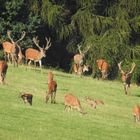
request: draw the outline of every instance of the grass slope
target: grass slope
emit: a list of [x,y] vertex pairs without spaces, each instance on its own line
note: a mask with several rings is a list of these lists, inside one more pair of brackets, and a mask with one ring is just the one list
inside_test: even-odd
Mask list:
[[[132,114],[132,108],[136,103],[140,103],[140,99],[138,96],[140,95],[139,88],[132,85],[129,91],[132,94],[129,96],[125,96],[123,91],[123,87],[122,83],[114,81],[104,81],[93,79],[89,77],[85,77],[81,78],[77,76],[57,71],[52,71],[55,75],[55,80],[57,81],[58,85],[57,95],[56,96],[57,104],[50,104],[52,103],[45,104],[45,95],[47,88],[47,74],[48,70],[44,69],[41,71],[32,69],[27,71],[25,67],[21,66],[18,68],[14,68],[13,66],[9,66],[6,79],[7,85],[0,85],[0,140],[140,140],[140,125],[135,123]],[[82,117],[77,111],[69,112],[64,112],[64,108],[63,99],[65,93],[73,93],[80,99],[83,109],[88,113]],[[105,105],[97,106],[97,109],[93,109],[85,103],[84,96],[89,96],[94,98],[104,100]],[[34,95],[33,102],[33,106],[25,105],[21,99],[18,96],[21,91],[29,92]]]

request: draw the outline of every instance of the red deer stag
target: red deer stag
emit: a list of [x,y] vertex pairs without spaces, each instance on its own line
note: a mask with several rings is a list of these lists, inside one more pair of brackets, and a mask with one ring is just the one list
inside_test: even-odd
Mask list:
[[73,72],[78,75],[82,76],[84,73],[89,71],[89,69],[87,65],[78,66],[77,64],[73,64],[73,68],[72,66],[73,70]]
[[2,60],[0,62],[0,84],[4,84],[4,81],[8,67],[7,62]]
[[21,62],[22,58],[22,54],[20,46],[17,44],[21,41],[21,39],[22,41],[25,36],[26,32],[24,31],[23,31],[20,39],[15,42],[11,37],[11,31],[7,31],[7,35],[11,42],[6,41],[2,43],[4,53],[5,57],[5,61],[7,58],[9,63],[10,61],[14,63],[14,66],[17,64],[18,67],[18,63]]
[[47,103],[51,95],[51,103],[56,103],[55,99],[56,95],[57,85],[56,81],[50,81],[48,84],[48,92],[46,96],[46,103]]
[[130,87],[132,75],[135,67],[136,66],[135,63],[132,63],[132,65],[131,70],[127,72],[128,71],[124,72],[121,67],[122,61],[119,63],[118,62],[118,67],[120,71],[121,75],[121,78],[124,85],[125,94],[127,95],[128,93],[128,87]]
[[140,122],[140,106],[138,105],[136,105],[133,107],[132,114],[133,115],[136,122]]
[[32,105],[32,103],[33,95],[29,93],[20,93],[20,96],[23,100],[25,104],[28,103],[31,105]]
[[96,62],[97,68],[101,71],[102,77],[102,79],[106,79],[108,77],[109,65],[104,59],[98,59]]
[[66,94],[64,98],[65,110],[65,112],[68,107],[71,109],[75,109],[78,110],[81,114],[85,114],[82,109],[80,102],[78,98],[71,94]]
[[79,54],[74,55],[74,63],[78,65],[79,66],[84,64],[85,55],[90,48],[90,46],[86,47],[88,48],[83,52],[81,50],[81,45],[78,45]]
[[[36,65],[36,62],[39,62],[40,69],[42,65],[41,60],[42,58],[46,56],[45,54],[46,50],[48,50],[51,45],[51,44],[50,40],[51,42],[50,38],[48,39],[47,37],[45,38],[47,42],[46,45],[46,47],[45,48],[41,48],[39,45],[39,40],[38,41],[37,37],[33,38],[33,41],[35,44],[39,49],[39,51],[35,49],[31,48],[28,48],[25,53],[26,61],[29,66],[33,60]],[[28,61],[29,59],[29,63]]]

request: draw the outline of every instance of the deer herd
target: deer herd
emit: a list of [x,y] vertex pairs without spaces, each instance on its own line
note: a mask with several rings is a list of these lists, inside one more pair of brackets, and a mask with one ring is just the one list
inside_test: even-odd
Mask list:
[[[34,43],[39,50],[32,48],[27,48],[25,52],[25,56],[24,55],[23,57],[22,51],[20,46],[19,43],[25,37],[26,33],[26,32],[23,31],[20,38],[16,41],[13,40],[11,36],[11,31],[7,31],[7,35],[10,40],[11,41],[5,41],[2,43],[4,56],[5,60],[0,60],[0,84],[4,84],[5,82],[6,73],[8,68],[8,63],[10,62],[14,64],[14,66],[18,66],[18,64],[22,63],[22,60],[24,56],[26,61],[26,63],[29,67],[32,61],[33,61],[35,65],[35,67],[37,62],[38,62],[41,69],[42,65],[41,61],[43,57],[46,57],[46,52],[51,46],[51,39],[46,37],[45,36],[46,41],[46,45],[45,48],[40,46],[39,43],[38,37],[34,37],[33,40]],[[89,70],[89,66],[86,64],[85,57],[86,54],[91,47],[90,48],[90,44],[85,51],[81,50],[82,45],[78,45],[78,49],[79,53],[74,55],[73,60],[73,64],[72,68],[74,73],[78,75],[83,76],[85,72]],[[70,93],[66,93],[64,97],[64,103],[65,107],[64,110],[67,111],[74,109],[78,111],[82,114],[87,114],[83,110],[79,99],[74,95]],[[54,79],[54,75],[51,70],[48,73],[48,90],[46,93],[45,101],[47,104],[50,97],[51,99],[51,103],[55,104],[56,103],[56,99],[57,83]],[[128,92],[128,88],[130,87],[131,81],[132,76],[136,65],[135,63],[132,63],[132,67],[131,67],[130,71],[126,71],[122,70],[122,66],[121,66],[123,61],[122,61],[118,63],[118,68],[120,72],[122,81],[124,86],[124,91],[127,96]],[[107,79],[107,78],[109,74],[109,65],[105,59],[100,59],[96,60],[96,65],[101,74],[102,79]],[[86,97],[85,100],[88,105],[90,105],[91,108],[96,109],[97,105],[101,105],[100,104],[104,105],[104,102],[101,100],[95,99],[97,100],[90,98],[92,97]],[[22,92],[19,96],[24,102],[25,104],[28,103],[32,105],[33,94],[29,93]],[[132,114],[134,117],[136,122],[140,122],[140,107],[139,105],[135,105],[132,110]]]

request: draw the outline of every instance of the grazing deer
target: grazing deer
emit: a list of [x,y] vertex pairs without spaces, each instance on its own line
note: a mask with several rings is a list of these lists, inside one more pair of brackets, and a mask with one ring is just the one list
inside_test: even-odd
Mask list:
[[100,104],[104,105],[104,102],[100,100],[95,100],[88,97],[86,97],[86,101],[92,108],[96,109],[96,106]]
[[24,31],[23,31],[20,39],[15,42],[11,37],[11,31],[7,31],[7,35],[11,42],[6,41],[2,43],[4,53],[5,57],[5,61],[7,57],[8,58],[8,62],[10,62],[10,58],[12,63],[13,62],[15,67],[16,63],[18,67],[18,62],[21,62],[22,58],[22,54],[20,46],[19,47],[18,42],[20,42],[25,36],[26,32]]
[[[39,45],[39,41],[36,36],[35,38],[34,36],[33,41],[35,44],[39,49],[39,51],[35,49],[31,48],[28,48],[25,52],[26,61],[29,66],[33,60],[35,62],[33,63],[39,62],[40,69],[42,65],[41,60],[42,58],[46,56],[45,54],[46,50],[48,50],[51,45],[50,38],[48,39],[47,37],[45,38],[47,42],[46,45],[46,47],[45,48],[41,48]],[[28,61],[29,59],[29,63]]]
[[51,103],[56,103],[55,99],[56,95],[57,85],[56,81],[50,81],[48,84],[48,91],[46,97],[46,103],[47,103],[51,95]]
[[132,63],[131,70],[129,71],[124,72],[121,67],[122,61],[119,63],[118,62],[118,67],[120,71],[121,75],[121,78],[124,85],[125,94],[127,95],[128,93],[128,88],[130,87],[132,75],[135,67],[136,66],[135,63]]
[[53,76],[53,74],[50,70],[48,73],[48,84],[52,81],[53,81],[54,74]]
[[132,110],[132,115],[133,115],[136,122],[140,122],[140,106],[139,105],[135,105]]
[[0,60],[0,84],[4,84],[4,81],[8,67],[7,62],[2,60]]
[[83,52],[81,50],[81,45],[78,45],[79,54],[74,55],[74,63],[78,65],[79,66],[84,64],[85,55],[88,51],[90,48],[90,46],[88,46],[86,50]]
[[66,94],[64,98],[65,110],[65,112],[68,107],[71,109],[75,109],[78,110],[81,114],[85,114],[82,109],[80,102],[78,98],[71,94]]
[[84,73],[89,71],[89,69],[87,65],[85,65],[79,66],[81,65],[78,66],[77,64],[73,64],[73,70],[75,74],[82,76]]
[[25,104],[28,103],[31,105],[32,105],[32,103],[33,95],[29,93],[20,93],[20,96],[23,100]]
[[96,62],[97,68],[101,71],[102,77],[102,79],[106,79],[108,76],[109,68],[109,64],[103,59],[98,59]]

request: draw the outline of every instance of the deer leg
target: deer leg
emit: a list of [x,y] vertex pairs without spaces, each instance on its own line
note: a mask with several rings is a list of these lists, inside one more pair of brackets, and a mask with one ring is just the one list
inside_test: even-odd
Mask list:
[[56,91],[54,91],[53,96],[53,103],[55,104],[56,103],[55,99],[56,95]]
[[46,103],[47,103],[51,95],[49,92],[46,96]]
[[41,59],[40,61],[39,59],[39,63],[40,69],[42,66]]

